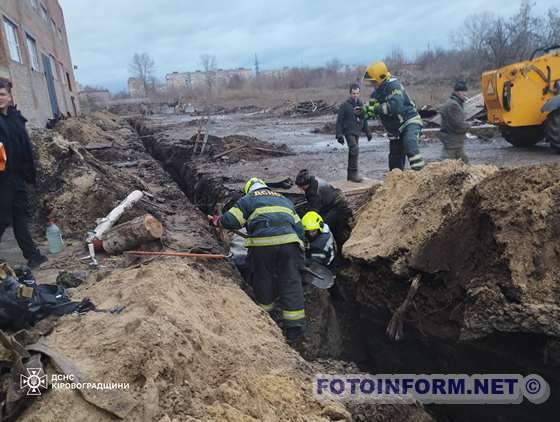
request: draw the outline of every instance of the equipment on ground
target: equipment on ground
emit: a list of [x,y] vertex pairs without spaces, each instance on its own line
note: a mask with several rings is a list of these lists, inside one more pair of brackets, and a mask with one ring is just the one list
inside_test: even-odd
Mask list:
[[489,71],[482,73],[482,89],[489,122],[498,125],[504,138],[513,145],[519,147],[529,147],[544,139],[556,149],[560,149],[560,44],[550,47],[538,49],[531,56],[529,60],[509,65],[496,70]]
[[303,271],[304,278],[303,279],[304,283],[310,283],[315,287],[319,289],[325,290],[331,288],[334,284],[335,276],[330,269],[325,266],[314,261],[312,261],[307,263]]

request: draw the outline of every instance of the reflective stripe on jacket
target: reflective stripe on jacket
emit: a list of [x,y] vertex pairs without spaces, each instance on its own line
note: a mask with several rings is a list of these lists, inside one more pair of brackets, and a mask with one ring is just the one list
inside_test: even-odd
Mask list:
[[244,246],[250,247],[269,246],[293,243],[297,243],[303,247],[304,232],[300,217],[297,214],[291,201],[280,194],[265,187],[252,192],[240,198],[232,208],[221,216],[220,223],[225,229],[237,229],[246,226],[248,235]]

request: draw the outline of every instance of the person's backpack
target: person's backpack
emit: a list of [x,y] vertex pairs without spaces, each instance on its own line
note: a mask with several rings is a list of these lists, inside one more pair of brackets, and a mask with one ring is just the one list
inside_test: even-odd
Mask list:
[[16,330],[28,328],[40,320],[50,315],[59,316],[75,312],[84,312],[95,308],[93,304],[89,299],[85,299],[80,302],[71,301],[63,287],[56,285],[43,284],[38,285],[27,267],[23,267],[14,271],[5,263],[0,265],[0,329],[7,329]]

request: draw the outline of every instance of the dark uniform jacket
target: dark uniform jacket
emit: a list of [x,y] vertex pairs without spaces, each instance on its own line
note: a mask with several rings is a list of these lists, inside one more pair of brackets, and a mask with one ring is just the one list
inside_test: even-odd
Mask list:
[[232,208],[221,216],[220,225],[227,229],[238,229],[246,225],[248,236],[245,242],[245,246],[250,247],[267,246],[297,243],[303,248],[304,230],[300,218],[296,212],[292,202],[280,194],[267,188],[262,188],[254,191],[240,198]]
[[379,116],[384,127],[391,135],[398,136],[407,125],[412,124],[424,125],[416,109],[416,106],[407,93],[404,87],[395,78],[391,78],[379,86],[370,96],[381,104],[381,112]]
[[465,121],[464,106],[464,102],[460,97],[455,94],[452,94],[439,110],[442,118],[441,127],[441,132],[440,137],[445,146],[450,149],[463,147],[465,135],[470,125]]
[[10,224],[12,219],[12,208],[15,191],[25,191],[25,181],[34,185],[36,178],[36,172],[33,157],[32,145],[25,127],[27,121],[15,107],[9,107],[6,115],[0,114],[0,142],[2,142],[6,151],[7,159],[5,171],[0,172],[0,224]]
[[334,238],[327,224],[325,224],[320,234],[307,244],[306,258],[313,260],[323,265],[327,266],[332,263],[336,255],[336,243],[334,242]]
[[330,210],[338,206],[346,205],[346,200],[340,190],[334,187],[322,179],[312,176],[309,187],[305,193],[308,209],[315,211],[324,217],[328,212]]
[[351,135],[359,137],[362,132],[368,135],[369,133],[368,124],[366,119],[362,119],[354,113],[354,107],[360,107],[364,106],[361,100],[354,101],[350,98],[339,106],[336,124],[336,136]]

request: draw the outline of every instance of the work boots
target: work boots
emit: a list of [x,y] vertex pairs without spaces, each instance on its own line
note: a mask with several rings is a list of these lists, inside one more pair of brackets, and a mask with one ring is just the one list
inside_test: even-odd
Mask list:
[[363,179],[359,174],[357,170],[348,170],[347,175],[347,180],[350,181],[357,183],[359,183],[363,182]]

